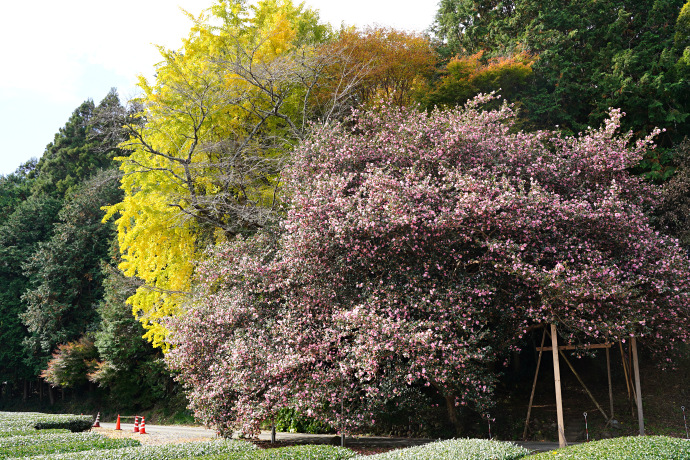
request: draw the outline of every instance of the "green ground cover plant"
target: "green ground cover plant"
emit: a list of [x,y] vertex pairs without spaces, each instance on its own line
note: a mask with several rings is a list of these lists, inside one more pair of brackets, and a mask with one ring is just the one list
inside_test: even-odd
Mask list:
[[358,458],[356,453],[348,449],[340,447],[321,445],[304,445],[302,446],[293,446],[271,449],[240,452],[236,452],[228,454],[214,455],[199,457],[191,457],[185,460],[293,460],[341,460]]
[[185,460],[333,460],[350,459],[363,460],[367,459],[382,460],[507,460],[524,458],[530,452],[511,443],[476,439],[457,439],[431,443],[426,445],[394,450],[389,452],[371,456],[361,456],[346,448],[322,445],[293,446],[280,448],[190,458]]
[[0,438],[3,438],[15,436],[32,436],[50,434],[63,434],[70,433],[70,431],[66,429],[52,429],[38,430],[32,427],[25,429],[12,430],[6,431],[0,431]]
[[49,454],[60,454],[66,452],[74,452],[90,450],[118,449],[128,447],[140,446],[140,441],[132,439],[111,439],[96,433],[50,433],[31,436],[13,436],[0,439],[0,458],[24,457]]
[[34,436],[14,436],[0,440],[0,458],[31,457],[36,455],[59,454],[66,452],[76,452],[90,450],[119,449],[125,447],[141,446],[140,442],[134,439],[110,439],[95,433],[69,433],[67,434],[53,434]]
[[50,429],[62,429],[74,432],[86,431],[91,428],[93,421],[93,417],[89,415],[55,414],[48,414],[32,412],[0,412],[0,433],[4,433],[29,431],[33,429],[39,430]]
[[459,460],[512,460],[522,458],[529,454],[528,450],[509,442],[480,439],[451,439],[388,452],[365,457],[370,460]]
[[[246,441],[228,440],[216,440],[205,442],[194,442],[188,443],[131,447],[109,450],[106,455],[100,450],[96,448],[91,450],[81,452],[45,455],[32,457],[36,460],[42,459],[59,460],[101,460],[105,458],[109,460],[156,460],[185,459],[222,454],[227,455],[256,450],[256,446]],[[229,456],[224,458],[237,458]]]
[[0,432],[5,433],[16,431],[24,431],[33,429],[36,422],[43,414],[28,412],[24,413],[0,412]]
[[682,460],[690,458],[690,441],[683,439],[674,438],[663,436],[635,436],[609,439],[565,447],[554,451],[546,452],[530,456],[525,459],[534,460],[629,460]]

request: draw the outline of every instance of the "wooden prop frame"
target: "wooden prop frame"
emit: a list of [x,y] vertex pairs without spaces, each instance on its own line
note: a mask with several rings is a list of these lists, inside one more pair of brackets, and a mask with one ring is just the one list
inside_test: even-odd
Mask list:
[[[540,347],[535,348],[539,353],[535,375],[533,382],[523,434],[523,440],[527,438],[529,423],[542,355],[544,351],[552,351],[554,372],[554,382],[556,398],[557,416],[557,426],[559,442],[559,447],[567,446],[564,429],[560,371],[560,355],[573,373],[599,411],[609,423],[613,420],[614,411],[610,359],[610,348],[614,345],[609,342],[601,344],[592,344],[577,346],[569,344],[559,346],[557,339],[557,329],[555,324],[551,324],[549,333],[545,326]],[[607,370],[610,410],[609,417],[594,397],[565,355],[563,350],[586,349],[602,349],[606,349]],[[644,418],[643,414],[637,344],[636,338],[632,336],[630,345],[632,365],[635,378],[634,386],[630,384],[628,376],[632,377],[626,365],[622,346],[619,342],[622,357],[625,376],[629,396],[631,392],[636,402],[639,428],[639,434],[644,436]],[[547,334],[551,337],[551,346],[544,346],[545,339]]]

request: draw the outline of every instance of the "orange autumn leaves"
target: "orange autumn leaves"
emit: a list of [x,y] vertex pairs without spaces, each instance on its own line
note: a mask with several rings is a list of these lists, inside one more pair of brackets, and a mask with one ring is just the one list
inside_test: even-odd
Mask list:
[[478,94],[499,91],[504,99],[512,102],[521,89],[530,84],[532,65],[538,58],[525,52],[519,52],[511,55],[488,57],[483,51],[469,56],[454,56],[445,65],[433,42],[423,35],[386,28],[370,28],[362,31],[350,30],[341,31],[337,39],[322,46],[321,52],[331,55],[340,55],[341,59],[329,67],[330,83],[319,94],[323,99],[331,96],[343,82],[342,76],[348,72],[352,75],[357,74],[356,100],[366,108],[381,100],[391,101],[394,105],[405,106],[418,103],[427,108],[460,106]]
[[[364,106],[368,106],[381,99],[390,100],[396,105],[403,106],[411,104],[414,98],[427,84],[427,80],[433,75],[437,62],[437,56],[429,40],[421,35],[385,28],[375,28],[362,31],[348,30],[342,31],[336,40],[322,47],[325,53],[340,53],[344,58],[329,70],[334,76],[343,73],[343,65],[358,73],[358,82],[356,92],[357,102]],[[338,85],[337,79],[332,79],[332,84]]]
[[513,102],[520,90],[529,84],[532,73],[532,64],[536,61],[536,57],[524,52],[517,53],[510,56],[503,56],[487,58],[482,51],[473,55],[467,56],[460,56],[452,58],[440,73],[440,77],[430,90],[420,99],[425,106],[449,107],[461,104],[480,93],[488,93],[492,91],[499,91],[502,97],[507,100]]

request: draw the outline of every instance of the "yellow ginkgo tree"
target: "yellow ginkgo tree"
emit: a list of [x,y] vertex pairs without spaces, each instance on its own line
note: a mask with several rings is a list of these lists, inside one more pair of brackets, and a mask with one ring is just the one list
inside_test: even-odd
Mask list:
[[[328,27],[319,24],[317,13],[285,0],[264,0],[251,7],[241,0],[220,0],[198,17],[190,16],[194,25],[180,50],[160,49],[163,60],[157,67],[154,82],[141,77],[138,84],[143,94],[132,102],[139,110],[138,121],[131,126],[129,139],[122,146],[131,152],[129,156],[121,158],[123,201],[107,208],[105,219],[115,217],[123,260],[121,268],[126,275],[141,279],[142,285],[130,299],[134,313],[147,329],[146,337],[157,346],[166,347],[164,318],[180,313],[191,291],[195,263],[201,258],[206,247],[242,234],[250,234],[276,221],[280,203],[280,171],[290,149],[305,134],[309,120],[322,115],[310,108],[311,93],[320,85],[321,72],[328,64],[316,49],[330,34]],[[343,99],[336,91],[333,102]]]

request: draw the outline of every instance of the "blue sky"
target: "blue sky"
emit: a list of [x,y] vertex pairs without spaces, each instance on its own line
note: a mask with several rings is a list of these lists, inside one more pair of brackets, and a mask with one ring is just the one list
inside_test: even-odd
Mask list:
[[[47,145],[77,107],[88,98],[98,103],[113,86],[117,88],[121,99],[125,101],[136,94],[135,79],[138,74],[150,76],[159,57],[154,44],[174,49],[179,47],[191,24],[179,8],[196,15],[210,6],[214,0],[120,0],[116,2],[103,2],[92,0],[34,0],[33,2],[5,1],[0,8],[0,51],[4,57],[0,75],[0,174],[8,174],[32,157],[40,157]],[[305,5],[319,10],[323,21],[338,26],[342,23],[355,26],[378,25],[395,27],[401,29],[422,31],[430,25],[437,8],[437,0],[307,0]]]

